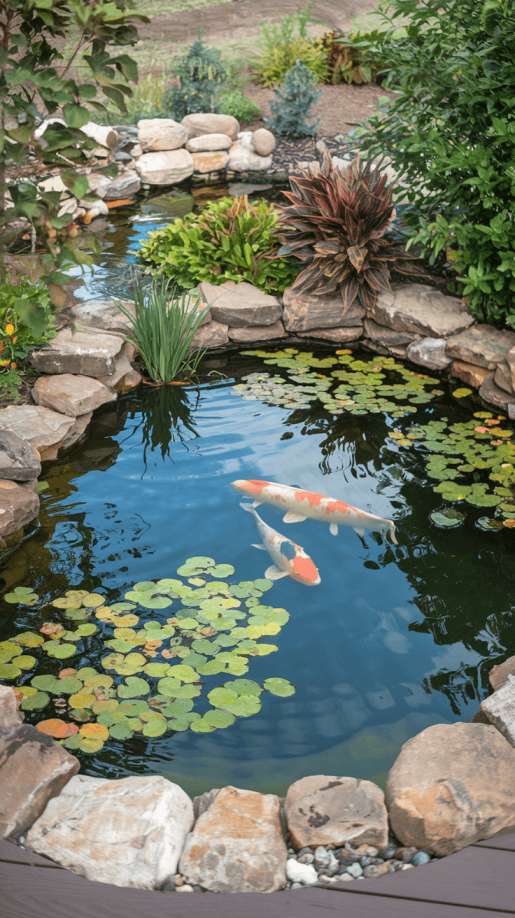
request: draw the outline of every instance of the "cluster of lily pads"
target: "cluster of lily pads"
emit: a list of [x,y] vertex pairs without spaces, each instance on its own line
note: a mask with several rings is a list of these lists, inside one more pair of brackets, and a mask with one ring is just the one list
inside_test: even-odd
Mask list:
[[306,408],[317,400],[333,415],[347,413],[358,415],[388,413],[391,417],[400,418],[417,411],[418,406],[426,404],[444,392],[436,387],[434,379],[428,375],[414,371],[391,357],[377,356],[365,361],[357,358],[350,349],[338,349],[333,356],[317,357],[311,352],[291,347],[276,351],[252,350],[243,353],[262,358],[265,365],[276,366],[286,371],[287,378],[265,372],[257,372],[246,375],[233,388],[234,393],[247,400],[259,399],[274,405],[292,408]]
[[[296,691],[290,681],[277,677],[266,678],[262,684],[246,677],[250,658],[276,652],[277,645],[261,639],[277,636],[290,617],[286,609],[263,604],[264,594],[274,586],[265,578],[249,581],[230,582],[235,567],[201,556],[190,558],[178,568],[177,577],[135,583],[121,601],[108,604],[103,594],[75,588],[52,600],[53,615],[35,631],[23,631],[0,643],[0,680],[14,682],[22,710],[32,713],[38,730],[55,738],[69,749],[96,754],[109,739],[126,740],[138,734],[154,739],[174,730],[207,733],[231,726],[238,717],[248,717],[260,712],[263,692],[287,698]],[[8,602],[32,606],[40,599],[29,587],[18,587],[3,598]],[[63,669],[46,672],[53,660],[68,662]],[[100,656],[100,666],[82,665],[84,660],[97,660]],[[210,677],[220,677],[211,689],[206,683]],[[162,613],[158,619],[150,616],[156,609]]]

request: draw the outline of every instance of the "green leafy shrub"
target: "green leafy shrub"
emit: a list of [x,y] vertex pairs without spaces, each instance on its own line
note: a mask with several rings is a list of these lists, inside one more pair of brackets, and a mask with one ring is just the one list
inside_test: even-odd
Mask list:
[[380,68],[379,56],[371,50],[371,44],[377,40],[378,33],[353,33],[343,34],[333,31],[325,34],[322,38],[322,43],[327,52],[328,58],[328,75],[327,82],[336,85],[343,83],[361,85],[371,83],[376,77]]
[[217,50],[207,47],[201,39],[197,39],[172,69],[172,74],[177,82],[170,86],[164,96],[164,105],[174,118],[180,120],[188,114],[194,113],[215,111],[216,105],[216,97],[226,83],[227,73],[220,54]]
[[257,104],[240,90],[234,88],[234,90],[223,92],[218,96],[216,106],[218,112],[224,114],[231,115],[237,119],[240,123],[247,123],[255,120],[261,117],[261,109]]
[[268,23],[263,25],[261,31],[261,54],[254,64],[253,69],[258,79],[263,85],[271,87],[281,82],[286,74],[297,61],[301,61],[312,73],[316,82],[323,83],[327,81],[328,73],[328,52],[320,39],[310,39],[306,28],[311,17],[307,8],[282,18],[279,23]]
[[299,61],[287,72],[283,85],[276,90],[274,98],[270,104],[271,116],[267,121],[269,128],[278,134],[292,137],[311,136],[316,132],[318,120],[309,122],[307,119],[312,105],[318,100],[320,93],[315,87],[314,79],[311,71]]
[[118,124],[136,124],[139,120],[144,118],[163,117],[164,107],[164,95],[168,79],[164,74],[158,75],[154,73],[149,73],[142,77],[134,87],[132,94],[126,101],[126,110],[121,112],[111,107],[107,108],[105,112],[95,114],[95,122],[109,125]]
[[149,286],[144,286],[138,278],[134,283],[134,314],[120,303],[119,308],[130,322],[131,330],[127,337],[136,347],[151,380],[159,384],[190,380],[196,373],[203,351],[193,348],[193,339],[202,323],[205,313],[198,296],[177,291],[167,278],[153,278]]
[[513,61],[515,57],[515,34],[512,4],[506,0],[447,0],[444,16],[440,2],[433,0],[420,4],[412,0],[392,0],[387,22],[394,25],[398,19],[405,26],[401,35],[383,33],[377,43],[378,51],[391,68],[386,81],[399,92],[382,116],[373,118],[361,142],[374,153],[388,153],[396,170],[403,176],[412,207],[405,213],[411,245],[417,243],[434,264],[447,261],[455,275],[452,287],[464,296],[476,317],[515,326],[515,310],[512,304],[515,287],[515,225],[511,211],[515,184],[515,122],[513,116]]
[[251,203],[245,195],[239,198],[227,197],[208,203],[200,213],[190,213],[163,229],[153,232],[140,248],[140,258],[154,270],[173,279],[180,287],[190,289],[203,280],[219,285],[225,281],[247,281],[270,293],[281,293],[293,279],[295,270],[290,259],[276,257],[279,243],[278,230],[278,213],[275,207],[263,199]]
[[0,367],[16,370],[17,366],[30,352],[33,348],[49,341],[56,332],[49,293],[45,285],[25,281],[18,284],[10,283],[0,284]]

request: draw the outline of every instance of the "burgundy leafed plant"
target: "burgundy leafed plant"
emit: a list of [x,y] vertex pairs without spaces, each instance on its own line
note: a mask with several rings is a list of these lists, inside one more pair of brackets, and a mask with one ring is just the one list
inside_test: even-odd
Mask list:
[[293,256],[305,265],[294,281],[291,290],[301,294],[328,295],[340,294],[344,305],[349,308],[356,301],[367,307],[373,305],[379,293],[390,288],[391,272],[420,276],[423,272],[413,256],[387,234],[395,215],[392,186],[388,184],[387,175],[371,162],[364,162],[358,157],[347,167],[334,166],[330,153],[325,152],[321,166],[314,163],[290,178],[291,190],[283,193],[290,203],[281,207],[280,234],[282,245],[278,254]]

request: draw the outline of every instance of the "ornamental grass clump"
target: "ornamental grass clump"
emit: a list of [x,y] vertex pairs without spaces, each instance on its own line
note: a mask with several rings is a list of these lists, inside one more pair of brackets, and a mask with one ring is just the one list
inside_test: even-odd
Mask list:
[[326,152],[321,166],[314,164],[290,178],[291,190],[283,193],[290,203],[281,207],[281,247],[278,254],[296,258],[305,266],[293,283],[292,290],[302,294],[327,295],[340,295],[344,306],[350,308],[355,301],[366,307],[373,305],[379,293],[390,288],[391,271],[418,277],[424,272],[410,255],[387,234],[395,217],[392,186],[387,184],[387,176],[373,162],[363,162],[358,156],[347,168],[334,165],[330,155]]
[[191,294],[177,291],[168,279],[158,277],[145,287],[138,278],[134,283],[134,312],[130,311],[120,303],[118,307],[128,320],[131,328],[127,338],[137,349],[150,379],[157,384],[166,384],[191,380],[195,375],[204,352],[194,348],[193,339],[203,321],[206,311],[199,298]]

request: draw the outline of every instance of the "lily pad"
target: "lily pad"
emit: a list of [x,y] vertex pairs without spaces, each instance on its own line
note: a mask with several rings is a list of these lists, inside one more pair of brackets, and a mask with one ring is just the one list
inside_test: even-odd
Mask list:
[[282,678],[274,677],[265,680],[263,684],[265,689],[272,694],[282,697],[289,697],[295,693],[295,687],[287,680]]
[[443,508],[439,510],[435,510],[430,513],[430,519],[437,528],[446,529],[452,529],[460,527],[463,523],[465,519],[465,514],[454,508],[450,507],[451,508]]

